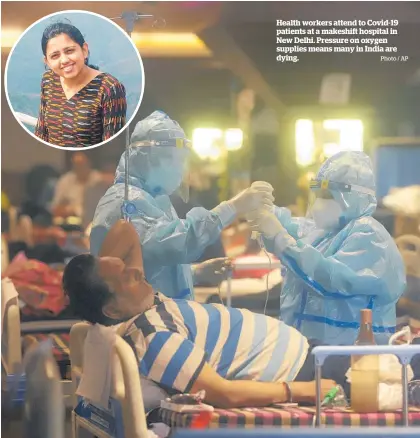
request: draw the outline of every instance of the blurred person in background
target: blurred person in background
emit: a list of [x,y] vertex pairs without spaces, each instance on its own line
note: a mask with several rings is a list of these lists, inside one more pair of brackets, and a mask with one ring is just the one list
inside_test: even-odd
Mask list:
[[23,252],[28,259],[35,259],[47,263],[64,263],[65,259],[75,254],[66,251],[63,247],[67,237],[66,232],[59,227],[42,223],[34,223],[32,219],[27,215],[13,206],[2,207],[2,244],[7,246],[8,258],[10,263],[18,253]]
[[272,195],[258,190],[256,183],[229,201],[223,202],[210,211],[200,207],[194,208],[187,213],[185,219],[179,219],[169,197],[183,186],[185,179],[185,169],[190,152],[190,142],[186,139],[184,131],[177,122],[172,120],[164,112],[156,111],[145,119],[137,123],[131,138],[131,144],[129,150],[129,200],[125,200],[125,179],[126,175],[125,152],[122,156],[116,172],[115,182],[98,204],[92,226],[90,237],[91,254],[97,255],[110,228],[124,215],[136,228],[143,249],[145,271],[147,279],[155,289],[173,298],[192,298],[194,284],[218,284],[226,277],[227,260],[222,258],[209,261],[192,266],[201,256],[205,249],[219,238],[223,229],[231,223],[238,216],[273,202]]
[[84,192],[82,214],[82,226],[85,230],[93,220],[94,214],[97,206],[100,200],[105,194],[109,187],[113,184],[115,176],[116,160],[109,158],[102,163],[99,170],[101,177],[100,179],[87,186]]
[[7,244],[9,261],[12,261],[17,254],[22,251],[30,258],[34,258],[49,263],[59,262],[62,263],[69,254],[62,252],[61,247],[66,239],[66,233],[59,227],[52,225],[52,216],[42,203],[40,199],[48,180],[51,175],[55,175],[55,171],[50,166],[38,166],[30,170],[26,177],[26,193],[25,200],[19,208],[12,205],[5,192],[2,192],[2,239],[5,246]]
[[46,227],[52,225],[52,215],[50,211],[51,203],[53,198],[56,185],[60,175],[58,171],[49,165],[41,165],[43,164],[32,167],[25,177],[25,197],[20,209],[21,214],[29,216],[35,224]]
[[394,241],[384,227],[371,217],[377,206],[375,191],[375,179],[371,161],[367,155],[361,152],[341,152],[326,160],[311,183],[312,198],[306,217],[293,218],[286,208],[275,207],[274,212],[263,211],[251,219],[252,228],[262,233],[268,250],[276,255],[287,269],[281,295],[280,316],[285,323],[293,326],[304,334],[328,344],[352,344],[356,339],[359,327],[360,310],[364,308],[371,309],[373,314],[373,330],[378,343],[386,343],[396,326],[396,303],[404,291],[406,284],[405,270],[402,258]]
[[60,177],[55,188],[54,197],[52,201],[51,209],[54,215],[65,218],[71,216],[82,218],[83,210],[84,195],[86,188],[97,183],[102,180],[102,176],[100,172],[91,168],[91,163],[87,155],[82,152],[76,152],[72,154],[71,163],[71,170]]

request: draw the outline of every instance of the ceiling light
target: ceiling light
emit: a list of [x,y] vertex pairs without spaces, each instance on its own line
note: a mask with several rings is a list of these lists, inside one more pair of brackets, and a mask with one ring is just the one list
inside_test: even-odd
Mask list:
[[[195,33],[169,32],[145,33],[133,32],[132,38],[141,55],[151,57],[211,57],[212,53],[200,38]],[[23,31],[18,29],[3,29],[1,33],[1,44],[2,48],[7,48],[11,49],[18,39],[22,35]]]

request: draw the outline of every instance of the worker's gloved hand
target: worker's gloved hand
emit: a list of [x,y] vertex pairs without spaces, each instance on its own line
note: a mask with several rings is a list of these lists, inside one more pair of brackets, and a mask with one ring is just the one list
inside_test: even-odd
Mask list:
[[265,238],[271,239],[275,239],[275,250],[282,252],[288,247],[297,244],[295,240],[287,231],[272,211],[260,210],[259,214],[256,219],[250,221],[250,226],[251,230],[261,233]]
[[260,210],[260,209],[272,207],[273,205],[274,198],[272,194],[273,189],[271,185],[265,182],[254,182],[251,186],[240,193],[229,201],[228,202],[235,208],[237,215],[241,215],[254,210]]
[[230,269],[231,269],[231,260],[226,257],[222,258],[218,258],[209,260],[201,263],[193,267],[194,281],[194,285],[202,285],[215,286],[219,285],[222,281],[226,280]]
[[245,218],[246,218],[248,222],[252,222],[256,221],[261,214],[265,211],[268,212],[273,213],[274,209],[274,205],[272,204],[263,204],[260,209],[250,211],[245,214]]
[[268,193],[272,195],[272,194],[274,190],[273,186],[269,183],[264,181],[256,181],[251,184],[251,187],[259,191],[267,192]]
[[267,238],[271,239],[275,237],[280,233],[288,233],[272,211],[263,210],[259,210],[258,215],[251,220],[250,221],[250,227],[252,231],[256,231],[261,233]]

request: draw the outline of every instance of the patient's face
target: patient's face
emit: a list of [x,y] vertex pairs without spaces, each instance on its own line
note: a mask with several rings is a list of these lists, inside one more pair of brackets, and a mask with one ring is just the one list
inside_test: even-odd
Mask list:
[[99,274],[105,281],[114,295],[113,299],[104,309],[104,313],[111,317],[118,318],[128,317],[136,314],[142,311],[142,305],[145,299],[152,291],[150,286],[146,281],[143,273],[140,268],[126,267],[122,260],[112,257],[104,257],[99,260]]

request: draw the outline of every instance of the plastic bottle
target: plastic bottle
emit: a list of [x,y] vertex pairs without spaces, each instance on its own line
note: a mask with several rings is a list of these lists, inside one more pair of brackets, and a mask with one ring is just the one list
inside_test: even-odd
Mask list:
[[[351,407],[355,412],[362,413],[377,412],[379,407],[378,393],[379,387],[379,355],[364,355],[362,356],[352,356],[351,361]],[[368,309],[362,309],[360,313],[360,328],[358,337],[354,345],[376,345],[375,339],[372,329],[372,312]]]

